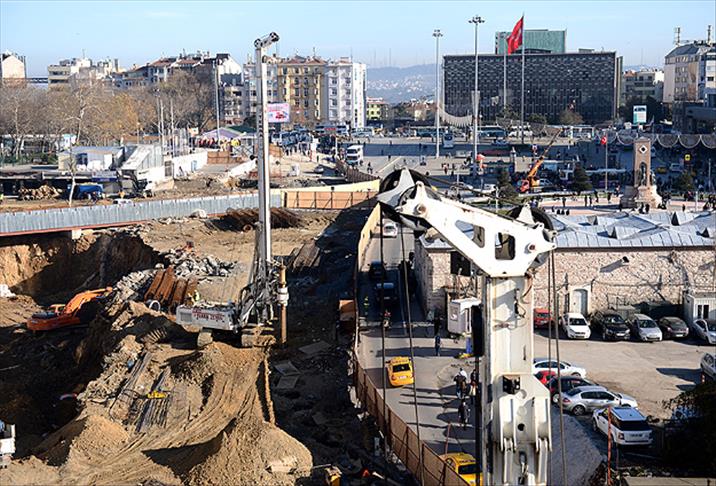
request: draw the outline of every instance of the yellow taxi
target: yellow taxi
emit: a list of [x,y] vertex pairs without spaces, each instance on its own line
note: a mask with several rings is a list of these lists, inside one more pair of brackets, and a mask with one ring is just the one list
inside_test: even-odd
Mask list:
[[[477,474],[478,472],[475,458],[471,454],[460,452],[449,453],[438,456],[446,463],[448,467],[456,472],[465,482],[471,486],[477,486]],[[482,486],[482,476],[480,473],[480,479],[479,486]]]
[[391,386],[398,387],[413,384],[414,380],[413,367],[410,358],[406,357],[395,357],[388,362],[387,369],[389,381]]

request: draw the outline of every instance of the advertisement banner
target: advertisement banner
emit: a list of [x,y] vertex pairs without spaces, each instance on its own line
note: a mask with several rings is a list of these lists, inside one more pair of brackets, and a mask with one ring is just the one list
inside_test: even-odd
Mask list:
[[269,123],[285,123],[289,122],[290,116],[290,110],[289,103],[268,103],[267,106],[267,114]]
[[647,120],[647,105],[633,105],[633,124],[645,124]]

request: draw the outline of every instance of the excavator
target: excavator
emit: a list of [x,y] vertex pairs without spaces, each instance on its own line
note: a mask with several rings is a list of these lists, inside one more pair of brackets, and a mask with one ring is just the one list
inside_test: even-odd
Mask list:
[[108,296],[112,291],[112,287],[108,287],[99,289],[85,291],[77,294],[66,304],[54,304],[44,311],[33,314],[27,322],[27,328],[32,331],[47,331],[88,322],[95,316],[97,308],[90,304]]
[[517,183],[518,189],[520,193],[528,193],[532,191],[540,185],[537,175],[539,169],[543,163],[547,154],[561,131],[561,129],[555,134],[554,134],[552,139],[539,158],[532,166],[525,178],[521,180]]

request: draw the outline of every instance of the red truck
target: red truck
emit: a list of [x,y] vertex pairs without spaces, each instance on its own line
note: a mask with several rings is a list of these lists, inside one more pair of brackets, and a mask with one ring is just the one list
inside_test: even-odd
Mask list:
[[552,322],[551,315],[548,309],[544,308],[535,308],[534,311],[533,324],[534,322],[534,328],[547,328],[550,323]]

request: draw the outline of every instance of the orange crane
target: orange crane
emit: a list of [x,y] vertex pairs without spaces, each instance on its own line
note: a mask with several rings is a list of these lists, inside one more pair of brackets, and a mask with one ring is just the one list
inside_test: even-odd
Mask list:
[[33,314],[27,322],[28,329],[35,331],[47,331],[57,329],[63,327],[71,326],[86,322],[93,317],[89,315],[90,306],[85,305],[89,303],[108,296],[112,291],[112,287],[106,287],[101,289],[91,290],[78,293],[66,304],[54,304],[44,311]]
[[535,162],[526,176],[518,182],[518,190],[522,193],[526,193],[539,186],[539,180],[537,177],[537,173],[544,161],[549,150],[562,130],[560,128],[553,136],[550,142],[536,162]]

